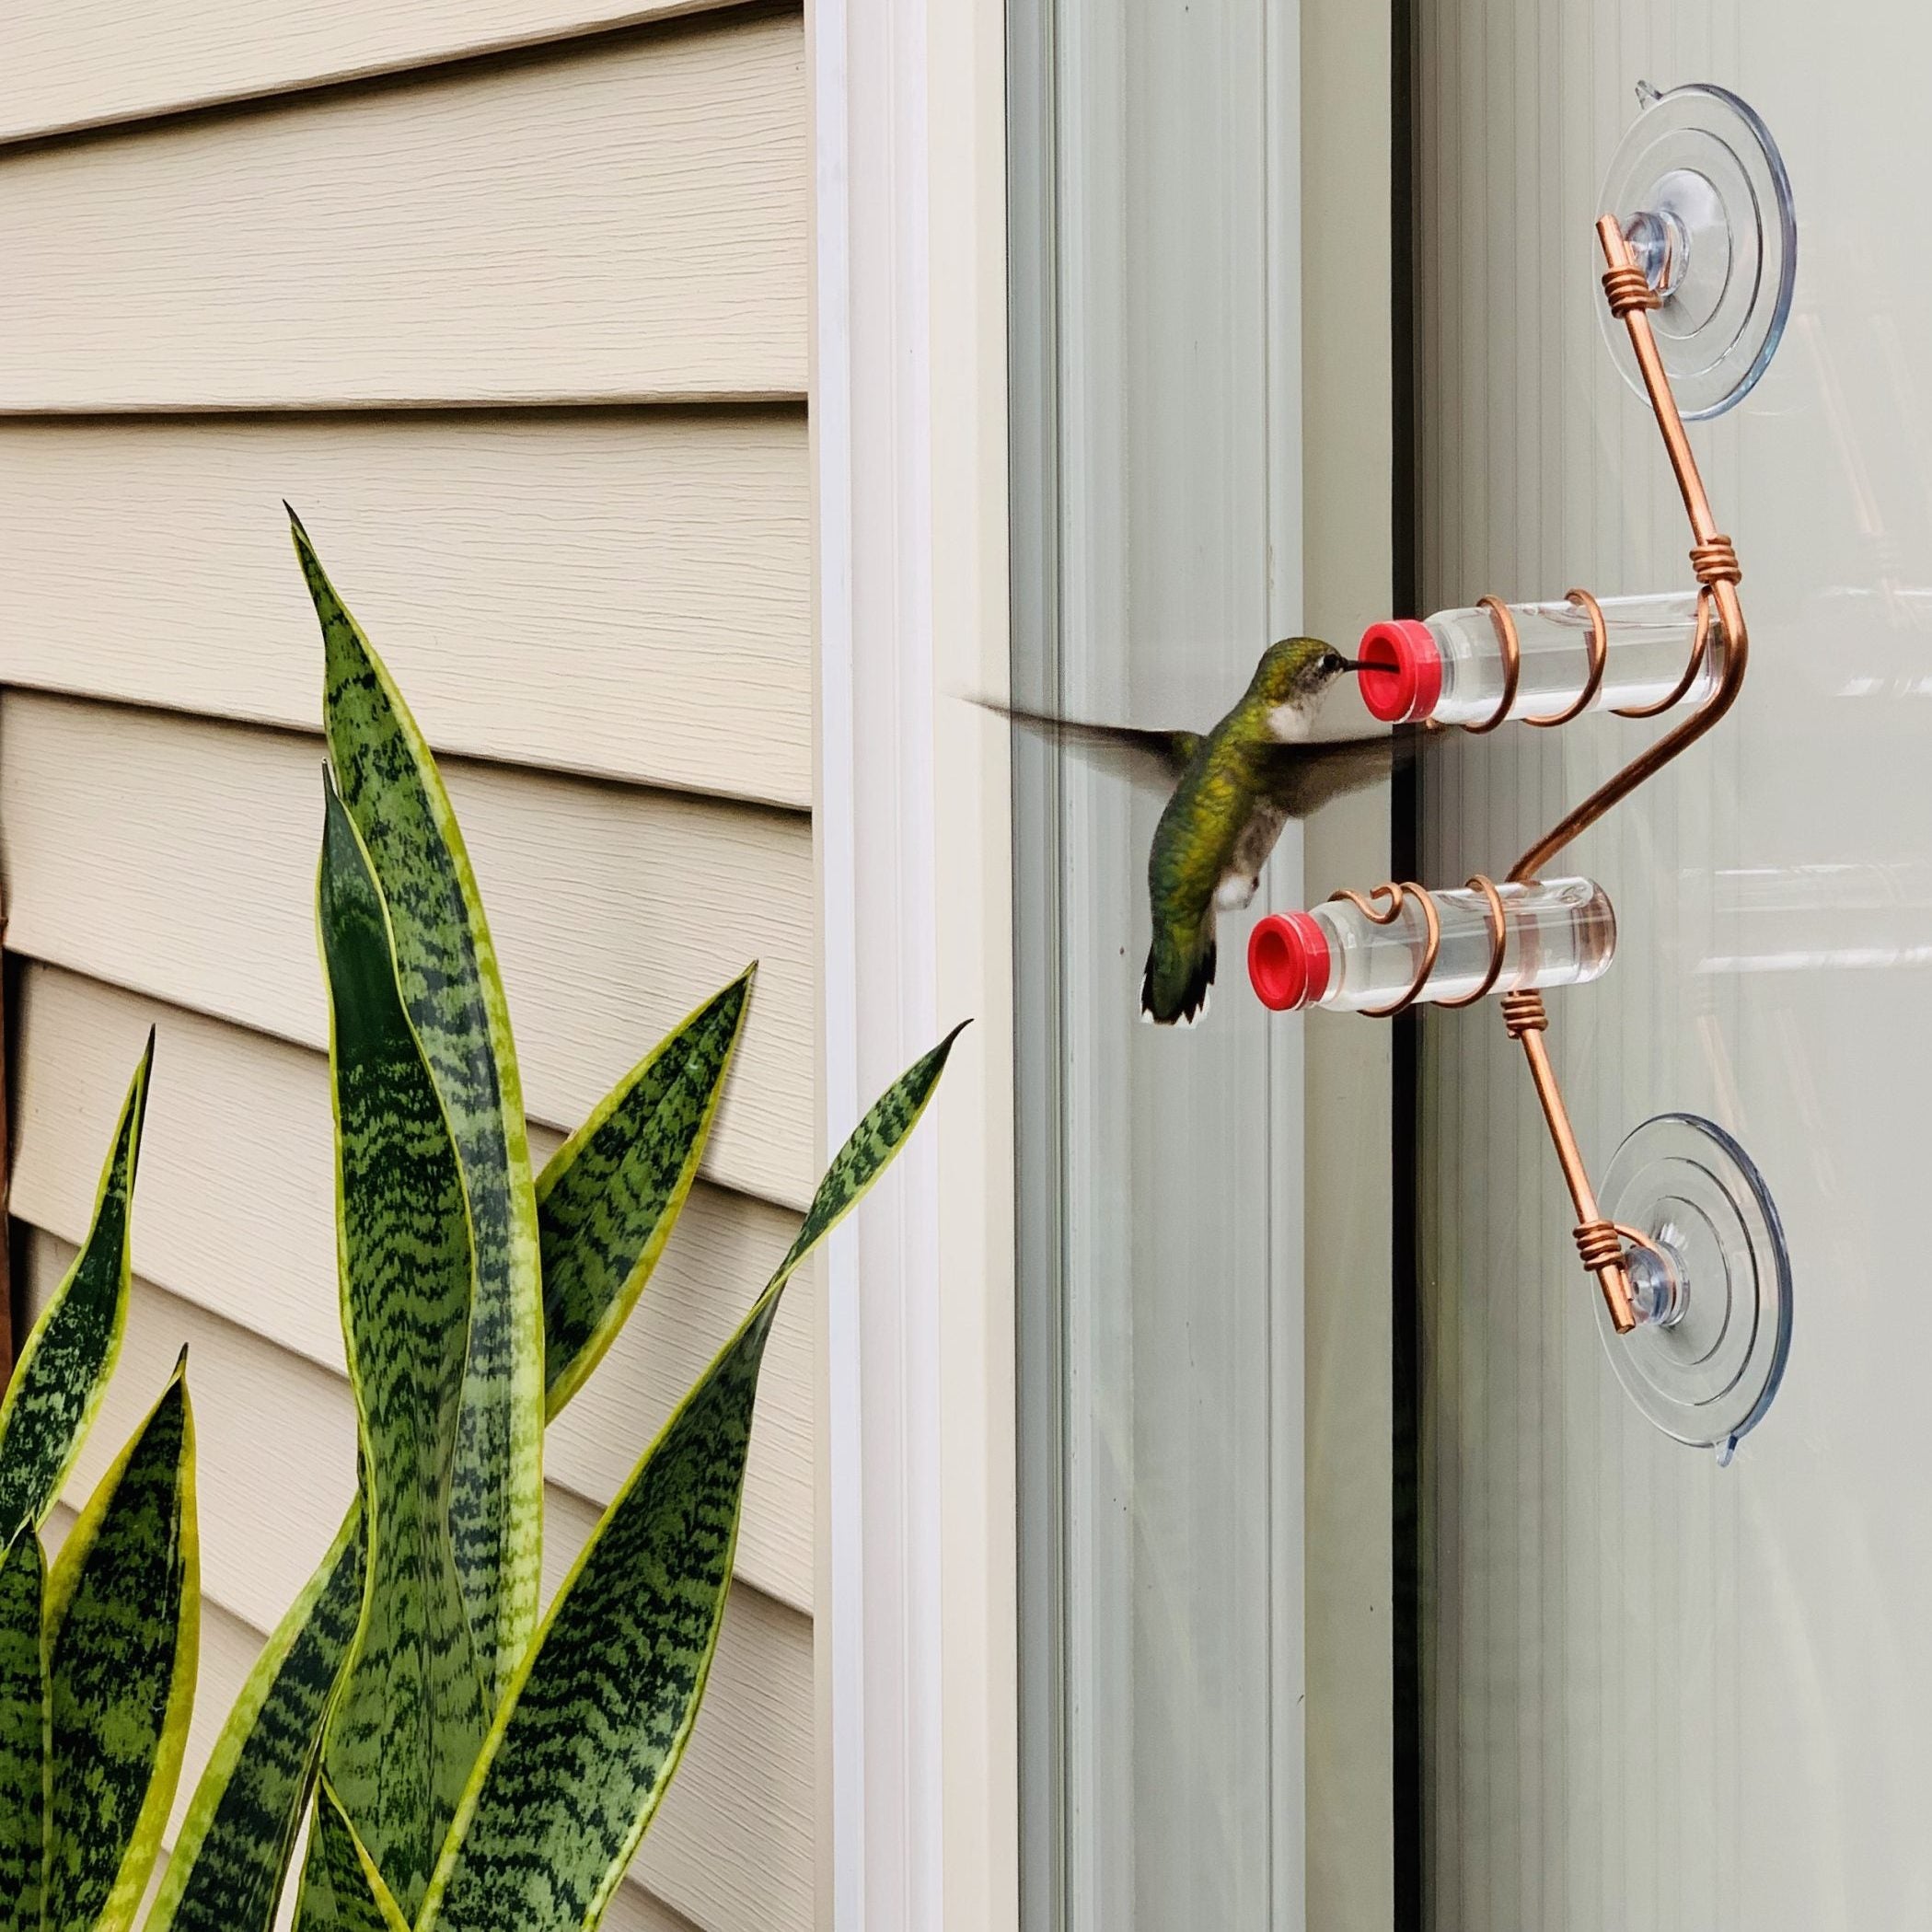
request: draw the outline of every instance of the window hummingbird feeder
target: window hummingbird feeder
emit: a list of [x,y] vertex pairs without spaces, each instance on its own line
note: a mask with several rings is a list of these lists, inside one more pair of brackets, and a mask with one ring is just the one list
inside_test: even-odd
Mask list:
[[1546,1044],[1545,987],[1588,983],[1608,968],[1615,943],[1615,917],[1602,890],[1583,878],[1544,879],[1544,868],[1577,838],[1720,723],[1737,700],[1750,651],[1736,550],[1715,519],[1683,424],[1732,408],[1762,376],[1788,319],[1796,257],[1790,184],[1771,135],[1751,108],[1723,89],[1698,84],[1660,94],[1640,87],[1643,109],[1614,158],[1596,233],[1605,262],[1603,322],[1621,369],[1649,399],[1689,518],[1694,592],[1602,600],[1579,588],[1556,602],[1513,605],[1489,596],[1472,608],[1371,626],[1360,649],[1362,695],[1377,716],[1483,734],[1511,721],[1546,728],[1602,708],[1630,717],[1687,714],[1536,840],[1499,883],[1479,874],[1453,892],[1393,882],[1308,911],[1265,917],[1251,933],[1248,971],[1258,996],[1278,1011],[1316,1004],[1388,1019],[1420,1002],[1460,1008],[1497,995],[1506,1032],[1521,1045],[1576,1214],[1575,1245],[1599,1288],[1598,1322],[1620,1381],[1648,1417],[1676,1440],[1730,1455],[1767,1410],[1784,1373],[1793,1318],[1789,1259],[1774,1202],[1750,1156],[1717,1124],[1683,1112],[1655,1116],[1625,1138],[1598,1192],[1580,1149]]

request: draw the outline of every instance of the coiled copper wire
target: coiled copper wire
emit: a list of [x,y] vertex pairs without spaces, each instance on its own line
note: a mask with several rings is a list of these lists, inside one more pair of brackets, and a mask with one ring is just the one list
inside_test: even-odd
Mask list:
[[1494,731],[1506,721],[1517,697],[1521,668],[1521,644],[1513,615],[1506,603],[1491,595],[1479,598],[1477,607],[1487,611],[1496,632],[1502,664],[1502,689],[1496,710],[1487,721],[1463,727],[1472,735],[1484,735]]
[[1440,949],[1440,918],[1430,893],[1413,882],[1389,882],[1375,888],[1368,897],[1348,889],[1331,895],[1331,901],[1347,901],[1379,928],[1394,925],[1412,895],[1420,902],[1425,923],[1425,940],[1421,963],[1407,991],[1393,1004],[1360,1011],[1365,1018],[1394,1018],[1414,1004],[1434,969]]
[[1607,664],[1608,642],[1606,623],[1599,600],[1587,590],[1572,587],[1567,594],[1567,601],[1583,610],[1590,625],[1586,645],[1588,670],[1583,688],[1569,707],[1553,716],[1526,718],[1523,722],[1534,728],[1549,728],[1570,722],[1590,709],[1602,685]]
[[1660,304],[1660,297],[1649,285],[1641,269],[1633,261],[1615,262],[1602,274],[1602,281],[1610,310],[1614,319],[1625,319],[1633,311],[1656,309]]
[[1452,1010],[1469,1006],[1479,1001],[1491,991],[1503,968],[1507,941],[1507,930],[1504,908],[1498,888],[1487,877],[1477,873],[1465,881],[1465,888],[1477,891],[1486,899],[1491,944],[1491,956],[1486,974],[1476,987],[1468,994],[1436,1003]]

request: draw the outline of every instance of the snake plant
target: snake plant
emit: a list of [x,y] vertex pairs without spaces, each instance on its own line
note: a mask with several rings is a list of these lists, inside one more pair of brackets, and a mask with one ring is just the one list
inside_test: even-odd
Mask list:
[[0,1412],[0,1932],[121,1932],[133,1924],[152,1873],[180,1768],[197,1660],[198,1594],[193,1432],[183,1360],[142,1426],[99,1482],[49,1570],[40,1533],[81,1450],[121,1350],[131,1277],[130,1217],[153,1045],[150,1037],[118,1120],[86,1241],[28,1339]]
[[358,1418],[358,1496],[319,1568],[264,1647],[189,1806],[147,1932],[270,1932],[306,1819],[309,1833],[294,1908],[298,1932],[555,1932],[596,1925],[677,1770],[704,1692],[730,1583],[760,1359],[785,1283],[904,1145],[936,1088],[956,1030],[909,1069],[868,1114],[828,1169],[793,1244],[731,1338],[640,1459],[549,1609],[538,1602],[543,1430],[595,1369],[649,1279],[693,1184],[749,1007],[753,968],[717,992],[631,1070],[538,1174],[532,1174],[508,1008],[475,878],[435,762],[396,687],[292,516],[296,555],[322,628],[328,755],[317,920],[330,1004],[341,1319]]

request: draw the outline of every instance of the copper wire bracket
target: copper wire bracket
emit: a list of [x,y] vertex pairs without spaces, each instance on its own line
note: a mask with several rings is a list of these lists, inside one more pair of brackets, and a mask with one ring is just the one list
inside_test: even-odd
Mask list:
[[[1514,863],[1505,883],[1528,884],[1567,846],[1715,727],[1732,708],[1743,681],[1748,661],[1748,632],[1738,591],[1741,571],[1733,544],[1718,527],[1649,316],[1659,305],[1614,216],[1605,215],[1595,227],[1607,266],[1602,283],[1612,317],[1625,323],[1691,526],[1690,561],[1699,585],[1691,659],[1678,686],[1660,702],[1618,711],[1628,718],[1653,717],[1678,705],[1693,687],[1707,654],[1715,652],[1718,668],[1713,692],[1697,709],[1570,810]],[[1643,1235],[1602,1217],[1546,1044],[1549,1020],[1540,991],[1521,989],[1504,993],[1499,1005],[1508,1035],[1520,1041],[1577,1217],[1574,1237],[1584,1269],[1596,1277],[1616,1333],[1627,1336],[1636,1326],[1627,1250],[1653,1246]],[[1440,952],[1440,920],[1430,895],[1416,884],[1391,884],[1368,896],[1337,893],[1379,925],[1394,923],[1413,897],[1424,912],[1426,937],[1420,966],[1406,995],[1369,1015],[1392,1018],[1417,1001]],[[1495,625],[1503,668],[1503,693],[1492,716],[1464,729],[1480,735],[1499,727],[1515,702],[1521,658],[1513,619],[1503,601],[1487,596],[1479,602]],[[1544,728],[1567,722],[1589,708],[1602,684],[1608,642],[1598,600],[1585,590],[1568,593],[1589,621],[1589,676],[1583,692],[1562,714],[1526,722]],[[1471,1005],[1491,991],[1504,966],[1505,923],[1498,887],[1480,874],[1467,883],[1487,899],[1493,952],[1488,970],[1477,989],[1443,1006]]]

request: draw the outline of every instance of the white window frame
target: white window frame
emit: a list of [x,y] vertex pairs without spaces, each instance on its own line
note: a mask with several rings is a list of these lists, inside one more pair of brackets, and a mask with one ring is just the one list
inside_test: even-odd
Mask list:
[[[893,1177],[829,1245],[820,1347],[818,1610],[819,1925],[838,1932],[1013,1932],[1019,1899],[1012,1168],[1012,852],[1006,730],[960,697],[1004,694],[1009,675],[1005,46],[999,0],[806,0],[806,61],[812,119],[812,415],[824,1147],[836,1147],[876,1090],[956,1019],[973,1014],[931,1117]],[[1387,1494],[1387,1195],[1360,1193],[1362,1150],[1389,1145],[1385,1040],[1378,1031],[1329,1027],[1309,1038],[1305,1088],[1325,1126],[1307,1151],[1308,1923],[1370,1932],[1389,1923],[1387,1541],[1363,1529],[1365,1498]],[[1302,205],[1303,321],[1304,601],[1310,627],[1338,626],[1387,596],[1390,561],[1389,184],[1385,127],[1390,53],[1388,14],[1346,0],[1301,0]],[[1308,883],[1382,875],[1386,808],[1366,798],[1310,830]]]
[[807,0],[805,41],[812,116],[812,426],[818,743],[816,827],[822,931],[823,1129],[834,1149],[878,1089],[958,1019],[973,1016],[919,1140],[827,1255],[821,1339],[817,1624],[820,1799],[818,1925],[843,1932],[1010,1932],[1017,1919],[1017,1834],[1010,826],[1006,726],[962,698],[1003,695],[1008,677],[1003,17],[989,0]]

